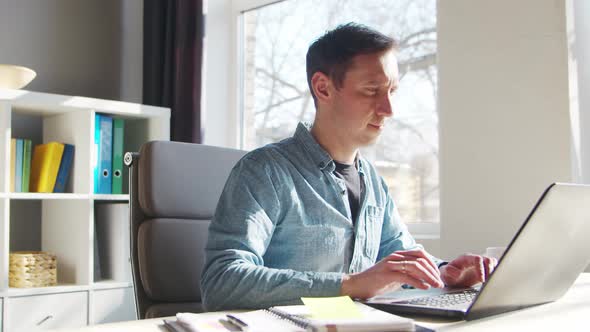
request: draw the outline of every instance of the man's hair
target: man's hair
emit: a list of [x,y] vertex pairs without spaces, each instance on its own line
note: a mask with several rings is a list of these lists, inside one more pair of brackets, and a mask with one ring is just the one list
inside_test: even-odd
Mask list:
[[334,83],[337,89],[341,88],[347,71],[351,65],[354,57],[363,54],[371,54],[397,48],[397,43],[394,39],[364,25],[350,22],[346,24],[340,25],[334,29],[326,33],[311,44],[307,52],[306,61],[307,82],[314,101],[317,105],[317,98],[311,85],[311,79],[314,73],[321,72],[327,75]]

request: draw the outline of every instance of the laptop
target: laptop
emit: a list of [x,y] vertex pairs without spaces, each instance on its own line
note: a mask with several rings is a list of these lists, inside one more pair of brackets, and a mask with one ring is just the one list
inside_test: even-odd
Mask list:
[[472,320],[555,301],[564,295],[590,262],[590,185],[554,183],[546,189],[510,243],[495,269],[486,282],[478,287],[466,289],[454,289],[450,288],[423,290],[402,290],[381,295],[367,300],[366,304],[387,312],[452,317]]

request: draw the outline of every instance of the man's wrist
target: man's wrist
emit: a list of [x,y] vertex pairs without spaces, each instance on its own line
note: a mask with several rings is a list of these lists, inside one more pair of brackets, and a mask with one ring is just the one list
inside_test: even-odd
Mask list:
[[348,295],[352,297],[352,293],[354,288],[353,285],[353,279],[352,275],[347,274],[343,274],[341,288],[340,295]]

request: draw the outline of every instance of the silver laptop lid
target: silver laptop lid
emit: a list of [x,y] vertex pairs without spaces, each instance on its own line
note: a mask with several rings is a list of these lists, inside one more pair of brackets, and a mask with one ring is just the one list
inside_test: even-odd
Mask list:
[[493,273],[483,287],[467,313],[466,319],[471,320],[531,306],[554,301],[563,296],[579,275],[590,264],[590,185],[556,183],[549,186],[514,237]]

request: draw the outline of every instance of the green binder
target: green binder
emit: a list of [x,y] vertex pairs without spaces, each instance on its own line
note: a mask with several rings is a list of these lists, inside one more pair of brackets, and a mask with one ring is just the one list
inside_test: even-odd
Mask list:
[[124,127],[124,119],[113,119],[113,156],[112,160],[113,164],[112,167],[112,194],[123,194],[123,161]]
[[25,138],[23,146],[23,160],[22,181],[21,192],[29,192],[30,172],[31,159],[32,149],[32,141]]

